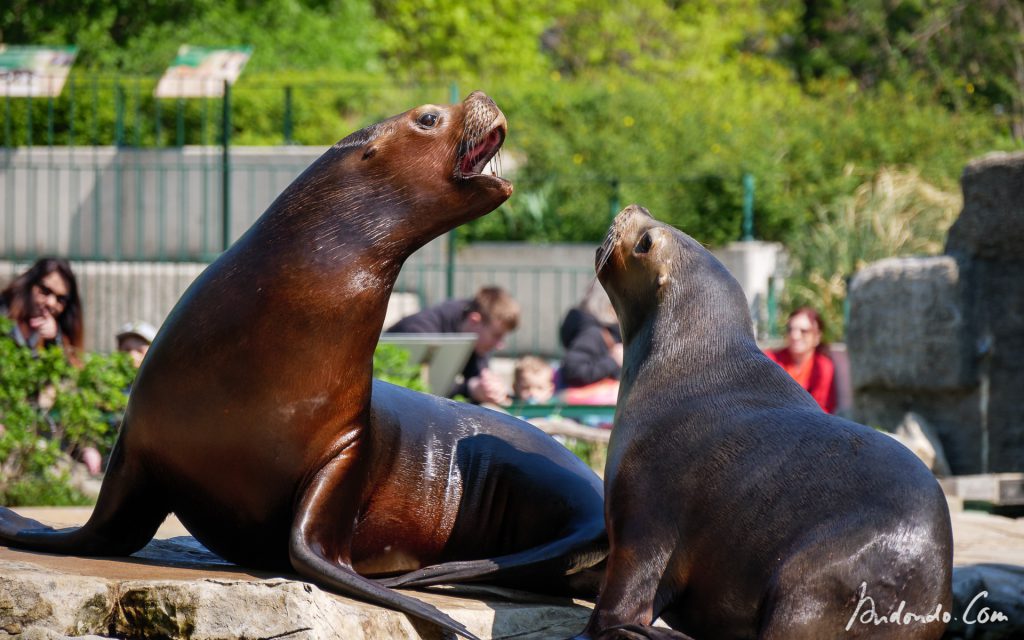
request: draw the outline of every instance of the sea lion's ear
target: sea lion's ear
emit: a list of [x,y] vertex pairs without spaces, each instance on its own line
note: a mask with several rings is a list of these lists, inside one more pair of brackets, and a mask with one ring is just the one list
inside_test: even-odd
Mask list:
[[657,284],[659,289],[663,288],[665,285],[671,281],[670,271],[667,265],[661,268],[658,275],[657,280]]
[[372,157],[376,154],[377,150],[376,145],[370,145],[365,148],[362,158],[362,160],[366,160]]

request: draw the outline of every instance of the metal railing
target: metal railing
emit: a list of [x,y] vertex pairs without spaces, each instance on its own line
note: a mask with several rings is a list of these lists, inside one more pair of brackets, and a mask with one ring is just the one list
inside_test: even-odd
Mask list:
[[[87,347],[105,350],[113,347],[113,332],[121,322],[138,318],[158,324],[193,276],[246,230],[276,196],[340,135],[403,110],[410,104],[459,100],[456,86],[381,87],[374,85],[247,83],[244,89],[225,86],[224,97],[186,100],[154,98],[156,78],[83,76],[72,74],[61,96],[48,98],[0,98],[0,262],[0,282],[6,282],[22,267],[43,254],[70,258],[87,277]],[[459,263],[454,233],[425,246],[405,265],[395,289],[415,293],[423,307],[450,297],[470,297],[480,285],[497,284],[506,287],[524,306],[523,329],[511,336],[505,352],[559,354],[557,334],[560,321],[594,279],[591,258],[556,267],[520,263],[503,266]],[[259,147],[243,134],[233,137],[232,122],[240,111],[250,118],[256,108],[267,109],[266,117],[280,123],[280,136]],[[337,132],[315,131],[305,126],[301,116],[310,99],[338,104]],[[621,181],[617,179],[597,185],[568,186],[592,197],[605,198],[609,218],[618,209]],[[357,93],[360,105],[374,104],[374,111],[347,108]]]

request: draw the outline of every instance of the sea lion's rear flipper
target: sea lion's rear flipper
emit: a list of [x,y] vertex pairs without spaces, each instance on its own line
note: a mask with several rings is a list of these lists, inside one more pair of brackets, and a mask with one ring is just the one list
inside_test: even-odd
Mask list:
[[120,443],[113,450],[97,503],[88,522],[83,527],[56,530],[0,506],[0,542],[13,547],[45,552],[90,556],[125,556],[139,550],[149,542],[169,512],[159,494],[148,484],[146,471],[125,461]]
[[596,596],[600,575],[596,573],[591,580],[583,576],[585,570],[601,562],[607,554],[608,545],[603,522],[595,522],[574,530],[565,536],[545,544],[515,553],[488,559],[448,562],[430,566],[401,575],[378,580],[379,584],[389,587],[419,588],[433,585],[485,581],[547,592],[554,591],[592,598]]
[[339,457],[325,467],[302,498],[292,527],[289,545],[289,552],[292,565],[297,572],[315,583],[346,595],[403,612],[411,616],[425,620],[471,640],[480,640],[463,625],[429,604],[384,587],[356,573],[351,564],[350,552],[351,538],[358,509],[358,493],[351,487],[341,487],[349,461]]
[[692,637],[677,631],[660,627],[637,625],[630,624],[612,627],[597,635],[596,640],[693,640]]

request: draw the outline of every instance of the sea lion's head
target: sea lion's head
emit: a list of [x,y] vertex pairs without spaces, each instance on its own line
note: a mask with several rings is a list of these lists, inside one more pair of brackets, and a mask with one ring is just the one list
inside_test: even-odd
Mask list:
[[641,323],[642,318],[650,317],[671,281],[672,266],[678,252],[671,234],[675,230],[654,219],[646,208],[634,204],[626,207],[616,216],[595,256],[595,270],[614,307],[624,334],[627,339]]
[[671,226],[657,220],[643,207],[634,204],[626,207],[616,216],[595,256],[596,274],[614,306],[627,343],[641,327],[662,313],[676,319],[680,331],[691,330],[711,322],[725,322],[735,315],[750,324],[743,293],[738,284],[721,263],[696,240]]
[[333,148],[344,153],[342,168],[344,175],[353,176],[365,186],[361,197],[375,200],[373,208],[378,225],[387,217],[397,218],[401,227],[427,240],[459,225],[488,213],[508,199],[512,192],[511,182],[485,169],[501,148],[507,133],[507,119],[491,98],[479,91],[474,91],[463,102],[450,105],[423,105],[351,134]]

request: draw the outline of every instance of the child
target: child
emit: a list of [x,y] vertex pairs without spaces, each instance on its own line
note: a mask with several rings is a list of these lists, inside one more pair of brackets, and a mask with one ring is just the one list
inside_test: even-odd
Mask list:
[[532,404],[545,404],[550,402],[555,390],[552,367],[544,360],[535,356],[526,356],[519,359],[515,364],[513,391],[517,401]]
[[140,367],[143,359],[156,335],[157,331],[153,326],[146,322],[130,322],[123,325],[116,336],[118,351],[127,352],[131,357],[135,369]]

